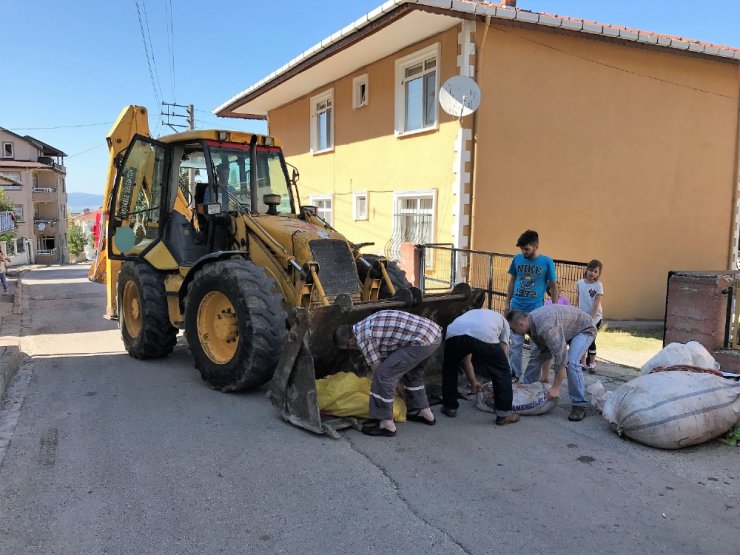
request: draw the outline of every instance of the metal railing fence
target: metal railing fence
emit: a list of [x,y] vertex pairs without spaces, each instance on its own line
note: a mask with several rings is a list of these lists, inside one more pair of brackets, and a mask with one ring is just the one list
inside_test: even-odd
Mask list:
[[724,348],[736,350],[740,350],[740,273],[728,274],[728,277],[732,279],[731,284],[726,290],[727,298],[725,321]]
[[[515,255],[455,248],[450,244],[428,244],[417,246],[420,250],[420,287],[423,292],[439,292],[451,290],[455,284],[462,282],[468,283],[472,288],[486,291],[485,307],[502,312],[505,307],[509,277],[508,270]],[[577,305],[577,293],[576,282],[584,276],[587,263],[559,260],[554,260],[561,294],[567,298],[571,304]]]

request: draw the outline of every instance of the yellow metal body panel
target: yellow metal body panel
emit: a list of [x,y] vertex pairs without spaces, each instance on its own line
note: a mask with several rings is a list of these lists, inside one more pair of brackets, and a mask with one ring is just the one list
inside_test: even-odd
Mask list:
[[168,313],[170,321],[174,326],[180,328],[184,327],[184,320],[182,312],[180,311],[179,298],[179,292],[183,283],[184,277],[180,272],[168,274],[165,279],[165,290],[167,295]]

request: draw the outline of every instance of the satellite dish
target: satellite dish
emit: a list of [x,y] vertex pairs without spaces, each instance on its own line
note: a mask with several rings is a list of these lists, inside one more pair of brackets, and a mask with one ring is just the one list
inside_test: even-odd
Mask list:
[[472,78],[459,75],[449,78],[442,86],[439,93],[439,101],[440,105],[445,112],[456,117],[463,117],[471,114],[475,112],[479,106],[480,102],[480,90],[477,84]]
[[43,232],[44,231],[46,227],[46,223],[42,222],[41,221],[38,225],[38,230]]

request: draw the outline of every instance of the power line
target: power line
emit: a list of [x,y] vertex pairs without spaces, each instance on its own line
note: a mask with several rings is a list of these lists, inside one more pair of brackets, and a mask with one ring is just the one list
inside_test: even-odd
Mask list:
[[67,128],[76,128],[97,126],[104,125],[109,125],[114,122],[111,121],[107,122],[84,124],[64,125],[48,127],[16,127],[10,126],[5,128],[13,131],[43,130],[49,130]]
[[161,86],[161,81],[158,74],[158,67],[156,61],[154,49],[151,37],[150,28],[146,6],[146,0],[141,0],[143,10],[144,14],[144,22],[146,26],[146,31],[148,39],[149,46],[149,50],[151,55],[152,60],[152,64],[154,68],[154,72],[158,89],[160,94],[160,98],[163,98]]
[[84,154],[93,150],[95,150],[104,146],[106,146],[106,143],[102,143],[83,151],[67,156],[67,159],[75,157]]
[[145,50],[145,54],[151,82],[155,98],[158,104],[162,103],[160,94],[159,94],[155,80],[149,53],[149,49],[146,40],[139,2],[139,0],[134,0],[136,7],[143,45]]
[[[194,107],[192,104],[188,105],[182,105],[175,103],[162,102],[162,105],[167,107],[167,112],[163,112],[159,115],[167,116],[167,121],[162,123],[168,126],[174,131],[177,132],[177,128],[186,128],[192,130],[195,128]],[[177,124],[170,122],[170,117],[187,118],[188,125]],[[176,108],[184,108],[187,114],[180,114],[175,111]]]
[[171,69],[171,70],[173,101],[177,102],[176,93],[176,80],[175,65],[174,42],[174,32],[173,13],[172,0],[164,0],[165,4],[165,10],[169,25],[166,25],[168,33]]

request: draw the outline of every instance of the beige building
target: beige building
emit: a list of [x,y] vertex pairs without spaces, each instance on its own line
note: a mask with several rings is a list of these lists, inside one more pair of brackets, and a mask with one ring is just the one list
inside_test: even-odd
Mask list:
[[[289,162],[300,169],[302,201],[316,205],[323,216],[353,241],[374,241],[376,251],[395,255],[401,242],[453,243],[456,247],[515,254],[515,238],[528,227],[540,231],[542,252],[556,259],[586,261],[596,257],[604,261],[605,316],[613,318],[663,318],[667,272],[671,270],[718,269],[736,266],[738,246],[738,94],[740,87],[740,50],[697,41],[520,9],[512,6],[480,1],[392,0],[321,42],[214,110],[220,116],[267,119],[270,133],[282,139]],[[472,115],[451,116],[439,107],[440,87],[454,75],[472,78],[480,89],[480,105]],[[474,87],[451,91],[464,104],[476,96]]]
[[65,153],[30,136],[21,136],[0,127],[0,175],[5,178],[0,184],[8,199],[14,203],[16,224],[16,248],[26,250],[28,261],[43,264],[60,263],[68,261],[66,241],[67,198],[65,184],[66,170],[63,164]]

